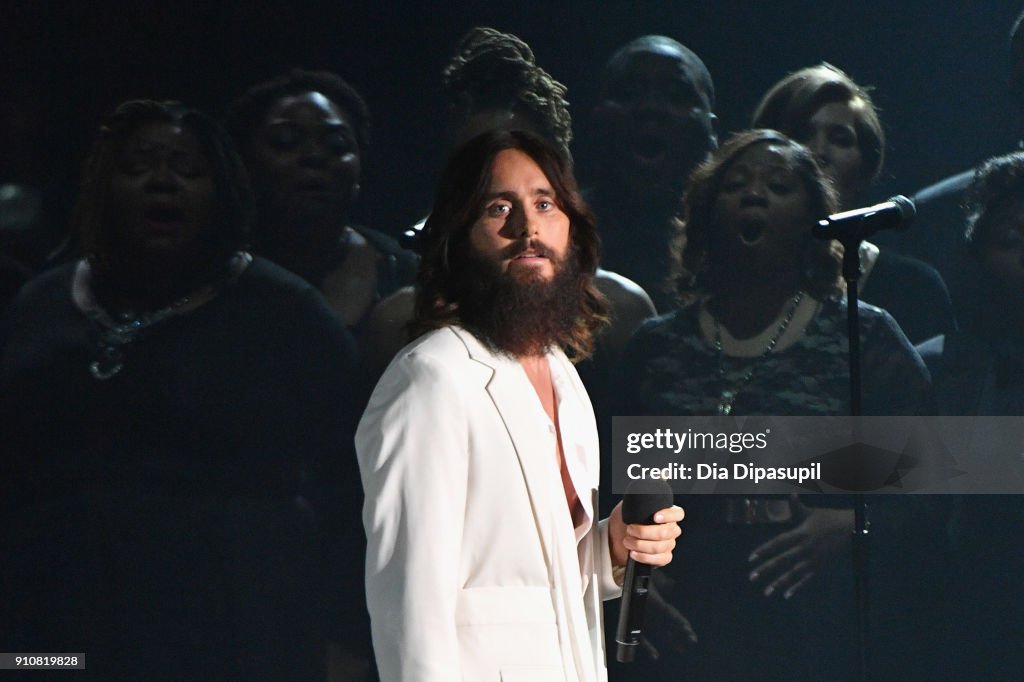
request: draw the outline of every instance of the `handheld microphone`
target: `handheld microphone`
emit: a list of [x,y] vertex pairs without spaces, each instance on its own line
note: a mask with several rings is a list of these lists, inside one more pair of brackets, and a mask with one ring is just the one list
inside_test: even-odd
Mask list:
[[860,241],[881,230],[888,229],[902,229],[908,227],[916,215],[916,208],[912,200],[902,195],[897,195],[884,202],[871,206],[851,210],[831,215],[819,221],[813,232],[816,237],[823,239],[835,239],[845,242],[850,240]]
[[[640,641],[644,612],[647,598],[652,567],[648,564],[636,563],[630,556],[627,560],[616,638],[617,647],[616,658],[621,663],[633,662]],[[673,505],[673,495],[670,486],[662,480],[638,481],[630,484],[623,498],[622,517],[625,524],[653,524],[653,516],[658,511]]]

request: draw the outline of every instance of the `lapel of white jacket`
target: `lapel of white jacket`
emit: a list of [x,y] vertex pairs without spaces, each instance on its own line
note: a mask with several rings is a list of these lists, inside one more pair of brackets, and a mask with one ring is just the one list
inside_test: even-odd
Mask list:
[[537,428],[536,410],[540,408],[531,401],[539,400],[518,360],[493,352],[468,331],[454,327],[455,333],[463,340],[473,360],[491,368],[493,373],[485,388],[502,419],[519,461],[530,499],[535,522],[549,566],[552,558],[551,536],[551,478],[556,462],[556,454],[551,446],[548,433]]

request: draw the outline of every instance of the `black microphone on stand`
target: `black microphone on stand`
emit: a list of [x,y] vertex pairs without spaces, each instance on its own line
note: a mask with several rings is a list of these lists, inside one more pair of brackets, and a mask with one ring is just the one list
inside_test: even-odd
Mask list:
[[812,234],[822,239],[836,239],[842,242],[853,241],[861,241],[878,231],[888,229],[903,229],[909,226],[916,215],[916,208],[912,200],[902,195],[897,195],[884,202],[871,206],[851,210],[831,215],[819,221]]
[[[652,568],[649,564],[637,563],[631,557],[627,559],[616,638],[617,647],[616,660],[623,663],[632,662],[640,642],[645,605],[647,599]],[[625,524],[654,524],[653,517],[656,512],[672,506],[674,502],[672,490],[666,482],[659,480],[649,481],[631,483],[623,497],[622,518]]]
[[[860,358],[860,338],[858,281],[861,276],[860,247],[864,240],[876,232],[886,229],[899,229],[907,227],[916,215],[916,208],[913,201],[902,195],[897,195],[882,203],[831,215],[819,221],[811,232],[820,239],[835,239],[844,246],[842,273],[847,285],[847,330],[850,385],[850,415],[858,418],[862,413],[862,400]],[[859,492],[854,501],[855,525],[852,549],[857,622],[859,680],[867,680],[869,676],[868,555],[869,525],[865,495]],[[853,420],[853,442],[860,442],[858,420]]]

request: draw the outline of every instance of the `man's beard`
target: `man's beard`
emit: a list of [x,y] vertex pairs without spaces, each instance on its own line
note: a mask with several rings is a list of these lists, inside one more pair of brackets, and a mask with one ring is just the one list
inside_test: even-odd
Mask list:
[[461,324],[494,350],[518,357],[542,354],[554,346],[566,347],[576,330],[582,312],[583,288],[580,281],[580,271],[575,251],[571,248],[565,259],[559,260],[545,247],[534,244],[534,248],[549,258],[555,274],[550,280],[528,267],[501,270],[498,264],[484,260],[471,251],[457,285],[458,308]]

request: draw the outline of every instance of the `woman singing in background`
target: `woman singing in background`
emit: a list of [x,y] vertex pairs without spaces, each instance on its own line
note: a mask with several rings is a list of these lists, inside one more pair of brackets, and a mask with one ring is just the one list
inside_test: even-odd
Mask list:
[[[0,639],[14,651],[85,651],[89,670],[103,679],[322,679],[325,660],[323,560],[326,537],[360,551],[358,476],[352,454],[355,342],[321,296],[296,276],[246,251],[251,200],[241,163],[221,128],[209,117],[176,103],[138,101],[123,103],[105,122],[83,178],[77,221],[84,257],[28,282],[11,309],[11,330],[0,367],[0,440],[3,444],[2,537],[7,556],[0,570],[0,599],[5,605]],[[353,615],[363,608],[359,559],[332,569],[332,582],[354,593]],[[350,505],[352,517],[345,521],[338,498]]]
[[[845,303],[839,289],[840,260],[833,244],[812,238],[811,229],[819,217],[836,211],[835,194],[809,150],[776,131],[758,130],[737,134],[694,172],[686,197],[674,254],[681,309],[646,322],[630,340],[623,362],[619,394],[624,400],[617,415],[846,415],[849,409]],[[706,679],[844,679],[854,672],[852,587],[844,559],[853,525],[852,509],[812,507],[797,499],[697,497],[687,500],[698,519],[684,539],[688,559],[670,573],[676,587],[662,585],[666,599],[688,616],[699,639],[693,650],[661,668],[681,679]],[[928,377],[921,361],[888,313],[863,304],[861,336],[865,412],[871,414],[918,414],[927,403]]]

